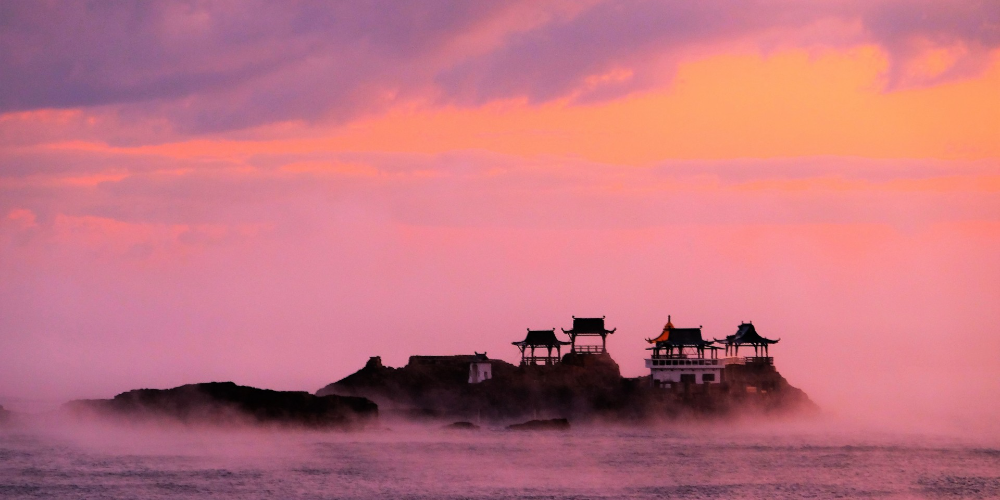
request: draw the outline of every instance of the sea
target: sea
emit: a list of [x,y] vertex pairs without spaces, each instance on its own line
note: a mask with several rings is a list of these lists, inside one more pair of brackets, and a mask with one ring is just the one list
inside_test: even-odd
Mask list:
[[448,431],[437,425],[398,425],[353,432],[326,432],[280,429],[233,429],[40,422],[0,429],[0,498],[106,499],[211,498],[240,499],[696,499],[873,498],[1000,498],[1000,446],[977,438],[844,428],[835,425],[762,422],[670,424],[630,427],[607,425],[575,425],[569,431],[527,432],[487,426],[471,431]]

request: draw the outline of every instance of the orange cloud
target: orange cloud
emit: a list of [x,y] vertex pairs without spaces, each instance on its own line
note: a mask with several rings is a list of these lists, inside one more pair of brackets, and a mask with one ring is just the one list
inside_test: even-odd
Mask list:
[[[519,156],[565,156],[606,163],[641,165],[672,159],[721,159],[747,157],[854,156],[873,158],[930,158],[960,160],[1000,158],[1000,56],[981,77],[927,87],[887,92],[883,90],[888,60],[882,50],[866,45],[847,51],[829,51],[816,56],[800,50],[781,51],[769,56],[741,54],[718,55],[681,64],[671,87],[600,104],[572,105],[567,101],[533,107],[521,101],[466,108],[424,106],[400,108],[375,118],[333,128],[290,124],[260,128],[252,134],[233,135],[164,144],[121,147],[71,139],[48,145],[52,148],[121,154],[157,155],[175,158],[243,161],[255,155],[353,151],[437,154],[457,150],[477,149]],[[938,71],[946,54],[929,54],[928,71]],[[624,78],[626,72],[601,77]]]
[[516,102],[475,109],[427,110],[395,113],[349,128],[328,140],[328,148],[402,151],[432,153],[456,149],[482,149],[518,155],[572,155],[595,161],[624,164],[646,164],[673,158],[718,158],[835,155],[880,158],[907,157],[968,159],[1000,157],[1000,66],[997,62],[980,78],[926,88],[886,93],[880,89],[887,62],[885,55],[871,46],[844,52],[830,52],[815,58],[803,51],[780,52],[768,58],[751,55],[720,55],[681,65],[672,88],[592,106],[545,105],[536,109]]
[[861,179],[847,179],[839,177],[824,177],[797,179],[763,179],[737,184],[733,189],[750,191],[763,190],[786,191],[852,191],[865,190],[911,192],[950,192],[954,191],[971,192],[996,193],[1000,192],[1000,176],[992,175],[954,175],[926,178],[905,178],[879,182]]

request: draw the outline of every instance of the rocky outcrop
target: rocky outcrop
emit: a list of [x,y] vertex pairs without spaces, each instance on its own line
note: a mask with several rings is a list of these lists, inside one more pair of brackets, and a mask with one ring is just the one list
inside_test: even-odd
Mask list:
[[385,367],[376,356],[361,370],[319,390],[316,395],[361,396],[373,400],[390,413],[399,416],[414,413],[440,419],[463,419],[508,422],[534,418],[571,418],[575,420],[638,421],[687,417],[730,416],[761,412],[773,414],[815,410],[815,406],[802,391],[793,387],[771,366],[748,366],[736,365],[725,368],[724,383],[679,385],[670,390],[653,387],[649,377],[622,378],[617,363],[607,354],[566,354],[561,363],[551,366],[515,366],[500,360],[491,360],[493,378],[477,384],[468,384],[470,356],[412,357],[406,366],[399,368]]
[[304,392],[289,392],[269,390],[237,385],[231,381],[185,385],[170,389],[142,389],[126,392],[107,400],[77,400],[64,404],[64,410],[74,416],[90,415],[137,421],[155,421],[164,420],[192,424],[226,425],[235,424],[298,426],[317,428],[356,428],[375,423],[378,417],[378,405],[363,397],[317,396]]
[[487,419],[494,421],[520,420],[532,416],[557,417],[600,413],[627,405],[618,366],[608,355],[566,355],[563,363],[552,366],[532,366],[518,367],[500,360],[492,360],[492,379],[476,384],[468,384],[470,356],[412,357],[406,366],[397,368],[383,366],[377,358],[373,358],[361,370],[319,390],[316,395],[360,396],[373,400],[389,413],[417,411],[445,418]]
[[808,413],[818,411],[818,407],[809,399],[805,392],[793,386],[770,363],[750,363],[746,364],[732,364],[725,367],[723,375],[726,399],[730,406],[735,406],[744,411],[756,410],[765,413],[779,412],[785,410],[795,410]]

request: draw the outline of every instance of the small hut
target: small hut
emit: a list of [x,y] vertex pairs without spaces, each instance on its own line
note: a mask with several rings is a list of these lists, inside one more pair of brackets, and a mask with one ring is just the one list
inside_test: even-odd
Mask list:
[[[558,363],[561,358],[561,346],[569,344],[571,342],[561,341],[556,338],[555,329],[547,330],[534,330],[528,329],[525,340],[511,343],[518,347],[521,353],[521,366],[532,365],[552,365]],[[535,353],[536,348],[546,348],[546,356],[536,356]],[[556,356],[552,356],[552,349],[556,349]]]
[[492,366],[490,361],[486,355],[486,352],[482,353],[475,352],[475,354],[469,365],[469,383],[472,384],[479,383],[492,378]]

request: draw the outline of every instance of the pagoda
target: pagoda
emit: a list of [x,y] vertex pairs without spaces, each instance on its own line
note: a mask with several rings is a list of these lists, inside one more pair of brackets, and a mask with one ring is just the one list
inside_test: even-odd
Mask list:
[[755,353],[755,357],[746,359],[747,362],[752,362],[772,364],[774,359],[768,356],[768,345],[777,343],[781,339],[773,340],[760,336],[751,322],[747,323],[741,323],[736,333],[728,336],[724,340],[715,340],[725,345],[726,349],[726,356],[730,355],[738,357],[740,346],[753,346]]
[[[562,329],[562,331],[570,337],[571,352],[579,354],[602,354],[606,353],[606,339],[607,335],[614,333],[616,329],[607,330],[604,323],[605,317],[595,318],[578,318],[573,315],[573,328],[569,330]],[[577,345],[577,336],[597,336],[601,337],[601,345]]]
[[[717,353],[720,348],[714,345],[715,341],[707,341],[703,339],[700,325],[696,328],[678,328],[673,325],[670,316],[659,337],[645,340],[654,346],[646,349],[652,351],[652,356],[646,360],[646,365],[651,371],[651,380],[656,387],[671,387],[675,384],[703,383],[714,384],[721,382],[723,365],[719,361]],[[706,358],[706,352],[711,354]]]
[[[556,338],[555,328],[548,330],[534,330],[528,329],[525,340],[511,343],[520,349],[521,355],[520,366],[533,365],[553,365],[559,362],[561,358],[561,346],[569,344],[571,342],[561,341]],[[547,352],[547,356],[535,356],[535,349],[542,347],[546,348]],[[552,351],[554,347],[556,351],[556,356],[552,356]]]

